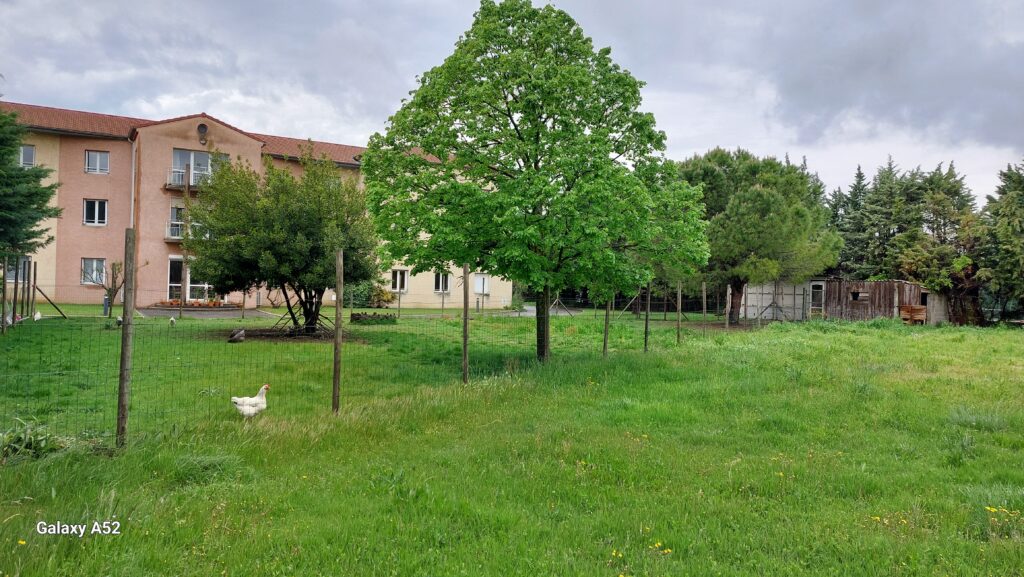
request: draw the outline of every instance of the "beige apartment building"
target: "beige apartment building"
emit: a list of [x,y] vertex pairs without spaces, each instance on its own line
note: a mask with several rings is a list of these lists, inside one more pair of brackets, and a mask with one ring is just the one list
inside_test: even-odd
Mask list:
[[[136,228],[137,306],[144,307],[169,303],[184,296],[187,302],[210,301],[253,307],[267,303],[265,290],[244,297],[240,294],[219,295],[200,278],[192,278],[181,244],[185,223],[184,194],[195,192],[212,171],[211,150],[248,161],[253,167],[262,167],[261,159],[268,156],[275,165],[301,171],[297,159],[308,140],[247,132],[203,113],[157,121],[0,101],[0,110],[17,113],[19,122],[28,129],[20,159],[23,166],[42,165],[54,170],[48,180],[60,183],[53,203],[63,209],[62,216],[45,223],[56,240],[21,263],[21,276],[36,268],[39,288],[58,303],[102,303],[102,282],[112,263],[124,260],[125,228]],[[461,268],[442,273],[411,274],[410,268],[397,263],[382,275],[386,287],[401,295],[402,307],[433,308],[462,306]],[[499,309],[511,303],[512,286],[509,281],[480,272],[470,274],[470,306]],[[361,147],[313,141],[314,153],[332,158],[340,172],[359,179]],[[14,266],[11,262],[6,281],[13,282]]]

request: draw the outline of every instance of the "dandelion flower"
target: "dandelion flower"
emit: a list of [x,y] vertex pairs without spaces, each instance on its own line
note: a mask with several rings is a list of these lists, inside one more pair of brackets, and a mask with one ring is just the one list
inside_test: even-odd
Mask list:
[[18,542],[19,545],[26,545],[27,542],[24,540],[19,539]]

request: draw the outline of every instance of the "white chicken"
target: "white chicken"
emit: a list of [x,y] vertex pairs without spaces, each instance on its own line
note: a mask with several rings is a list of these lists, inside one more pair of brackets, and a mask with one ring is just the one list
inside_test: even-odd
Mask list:
[[243,417],[249,418],[254,416],[266,409],[267,405],[266,394],[270,387],[270,384],[263,384],[255,397],[232,397],[231,401]]

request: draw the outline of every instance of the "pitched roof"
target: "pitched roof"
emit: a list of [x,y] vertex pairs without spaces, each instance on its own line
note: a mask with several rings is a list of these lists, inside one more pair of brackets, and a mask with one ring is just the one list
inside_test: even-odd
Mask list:
[[[67,132],[113,138],[130,138],[134,130],[142,127],[190,118],[202,117],[216,121],[264,143],[263,153],[271,156],[296,158],[301,156],[301,147],[308,144],[310,140],[246,132],[203,113],[158,121],[18,103],[0,101],[0,110],[17,113],[19,123],[30,128],[60,132]],[[340,164],[359,165],[359,155],[366,151],[364,147],[317,141],[312,141],[314,157],[323,155]]]
[[[263,134],[251,133],[252,137],[265,142],[263,153],[278,157],[290,157],[297,158],[301,156],[301,147],[307,146],[310,142],[309,140]],[[362,147],[324,142],[312,141],[314,157],[326,156],[337,163],[353,165],[359,165],[359,156],[365,152],[366,148]]]
[[[161,120],[149,120],[143,121],[135,126],[133,130],[140,128],[156,125],[170,123],[188,119],[201,118],[216,122],[224,126],[242,134],[258,140],[262,140],[258,138],[253,134],[242,130],[217,118],[211,116],[204,112],[187,115]],[[134,132],[131,137],[134,138]]]
[[30,128],[78,133],[117,138],[127,138],[133,127],[148,121],[142,119],[79,111],[10,102],[0,102],[0,110],[17,113],[19,123]]

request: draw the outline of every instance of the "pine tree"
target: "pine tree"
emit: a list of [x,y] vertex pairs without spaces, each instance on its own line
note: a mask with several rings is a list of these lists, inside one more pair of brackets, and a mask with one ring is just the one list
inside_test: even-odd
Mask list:
[[760,159],[742,149],[732,152],[716,149],[678,164],[680,177],[691,184],[703,184],[709,220],[708,237],[711,254],[705,277],[713,283],[728,284],[732,289],[731,321],[737,321],[744,285],[781,279],[799,281],[825,270],[836,262],[841,242],[838,234],[828,226],[829,212],[824,199],[826,189],[818,177],[807,170],[805,162],[797,166],[787,159],[781,162],[773,158]]
[[843,195],[842,206],[843,213],[841,218],[836,219],[837,228],[844,242],[839,261],[835,271],[840,276],[847,278],[853,278],[858,267],[866,261],[867,239],[865,216],[863,208],[865,198],[869,189],[866,177],[860,165],[858,165],[854,180],[847,193]]
[[863,205],[861,210],[863,223],[863,250],[859,259],[851,261],[854,277],[864,279],[878,279],[891,278],[891,272],[887,265],[894,240],[900,231],[895,221],[895,217],[901,195],[902,178],[896,163],[890,158],[886,165],[879,168],[864,196]]
[[1024,164],[1010,165],[999,173],[1000,183],[996,190],[996,197],[989,197],[985,212],[991,225],[992,256],[987,263],[986,271],[991,277],[991,290],[1002,313],[1016,301],[1017,306],[1024,304]]
[[57,188],[57,184],[44,185],[40,182],[52,172],[43,166],[21,167],[19,159],[19,154],[25,131],[17,122],[16,115],[0,112],[0,254],[11,257],[30,254],[52,242],[54,238],[39,226],[46,219],[60,216],[60,209],[49,204]]
[[913,227],[907,229],[894,240],[899,277],[921,283],[931,290],[947,295],[951,321],[966,324],[980,324],[983,320],[980,305],[980,291],[987,277],[981,268],[985,241],[988,236],[985,223],[975,211],[974,199],[962,176],[957,173],[952,163],[945,168],[941,165],[926,175],[916,171],[914,190],[920,200]]

